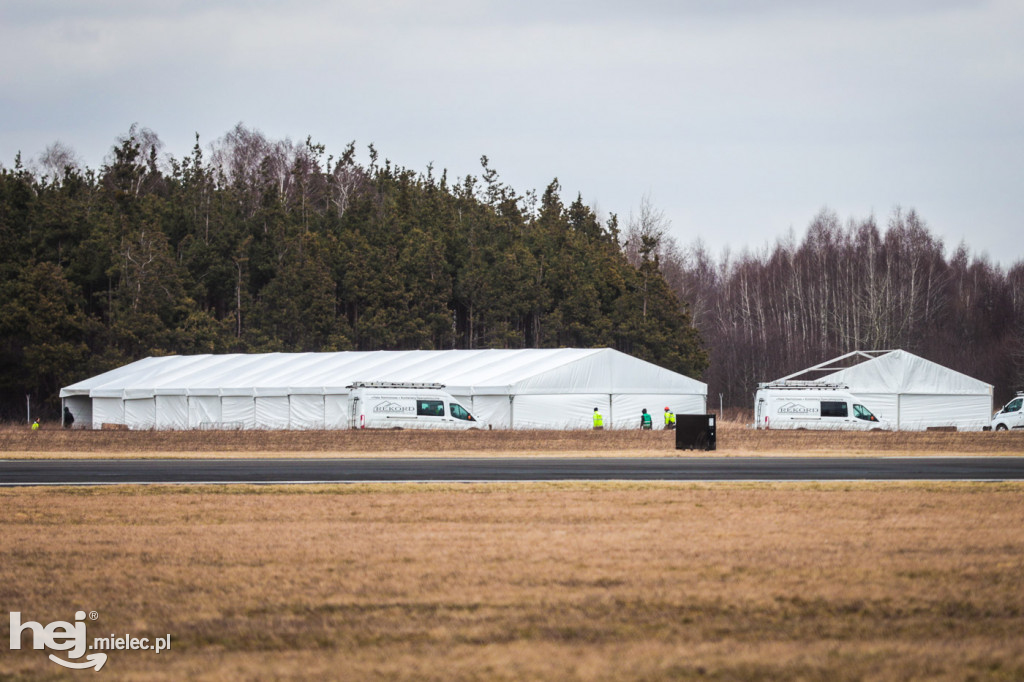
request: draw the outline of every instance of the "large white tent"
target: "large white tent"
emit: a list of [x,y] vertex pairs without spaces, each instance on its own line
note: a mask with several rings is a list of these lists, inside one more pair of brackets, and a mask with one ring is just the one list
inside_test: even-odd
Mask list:
[[813,374],[816,381],[849,386],[850,393],[861,399],[872,412],[903,430],[922,430],[935,427],[955,427],[960,430],[978,430],[990,424],[993,410],[993,386],[903,350],[885,351],[854,351],[781,379],[790,380]]
[[661,427],[660,412],[667,405],[680,414],[705,412],[707,387],[704,383],[611,349],[563,349],[404,351],[244,354],[150,357],[61,389],[60,396],[79,424],[100,428],[105,424],[125,425],[131,429],[341,429],[350,428],[349,387],[356,382],[406,382],[439,383],[471,412],[494,428],[551,429],[590,428],[594,407],[599,408],[610,428],[637,428],[642,407],[655,415],[655,425]]

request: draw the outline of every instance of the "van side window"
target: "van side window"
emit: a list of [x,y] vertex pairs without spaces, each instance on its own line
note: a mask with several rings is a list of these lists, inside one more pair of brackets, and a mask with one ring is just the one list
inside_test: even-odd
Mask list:
[[458,419],[470,421],[474,421],[474,418],[460,405],[456,403],[450,403],[450,409],[452,416]]
[[417,400],[417,415],[422,416],[435,416],[444,417],[444,403],[440,400]]
[[1017,398],[1009,403],[1003,411],[1007,413],[1019,411],[1024,403],[1024,398]]
[[854,414],[857,419],[868,421],[878,421],[872,413],[868,409],[863,406],[858,404],[853,404]]
[[848,416],[848,409],[846,401],[821,401],[821,417],[842,417],[844,418]]

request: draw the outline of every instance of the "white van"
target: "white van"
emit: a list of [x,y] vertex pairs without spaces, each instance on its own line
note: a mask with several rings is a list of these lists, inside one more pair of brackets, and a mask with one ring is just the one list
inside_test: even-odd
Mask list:
[[816,382],[788,381],[760,385],[755,397],[755,424],[758,429],[890,430],[891,425],[875,416],[862,402],[847,392],[848,387]]
[[994,415],[991,424],[991,428],[996,431],[1012,429],[1024,429],[1024,392],[1021,392]]
[[487,425],[477,419],[444,390],[443,384],[377,382],[358,382],[350,386],[350,428],[451,429],[455,430],[486,429]]

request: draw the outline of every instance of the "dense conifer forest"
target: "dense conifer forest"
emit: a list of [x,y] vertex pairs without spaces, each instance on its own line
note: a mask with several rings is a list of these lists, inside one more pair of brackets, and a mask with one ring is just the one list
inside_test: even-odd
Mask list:
[[37,159],[0,170],[0,386],[4,418],[24,418],[27,393],[37,408],[56,415],[60,387],[149,355],[241,352],[562,347],[612,347],[697,378],[707,368],[707,354],[686,308],[661,275],[653,242],[642,243],[635,263],[626,259],[616,216],[601,220],[580,196],[565,204],[556,179],[538,196],[508,188],[483,157],[480,175],[454,179],[430,167],[420,173],[392,164],[369,146],[369,164],[357,164],[354,142],[336,156],[314,142],[273,141],[241,124],[206,148],[197,140],[190,156],[178,159],[165,155],[154,132],[136,126],[118,140],[100,170],[83,168],[70,149],[56,142]]
[[0,419],[24,419],[26,394],[37,412],[57,417],[60,387],[149,355],[245,352],[477,348],[612,347],[709,383],[709,406],[749,406],[755,385],[855,349],[903,348],[994,385],[997,402],[1024,386],[1024,261],[1005,269],[959,245],[950,255],[916,212],[895,209],[881,228],[875,218],[842,220],[827,208],[816,216],[801,239],[791,234],[760,250],[710,255],[698,237],[683,245],[668,236],[668,220],[647,201],[621,227],[617,215],[601,217],[579,195],[567,204],[556,179],[539,194],[508,187],[483,156],[479,175],[453,178],[431,166],[419,172],[396,165],[368,146],[368,163],[358,163],[355,142],[334,154],[315,142],[274,141],[241,124],[207,146],[199,141],[184,159],[166,154],[155,132],[135,126],[117,140],[99,170],[83,167],[70,148],[56,142],[36,158],[0,169]]

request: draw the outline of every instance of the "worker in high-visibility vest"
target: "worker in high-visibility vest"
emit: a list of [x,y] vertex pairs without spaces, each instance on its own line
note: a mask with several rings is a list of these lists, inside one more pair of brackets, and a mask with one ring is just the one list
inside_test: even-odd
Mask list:
[[593,413],[593,430],[603,430],[603,417],[596,406]]
[[651,415],[647,412],[646,408],[642,408],[641,423],[640,428],[643,430],[648,430],[652,429],[652,422]]
[[664,409],[664,428],[667,430],[673,430],[676,426],[676,422],[674,414],[667,405]]
[[32,423],[31,428],[34,431],[39,430],[40,426],[40,421],[38,418]]

